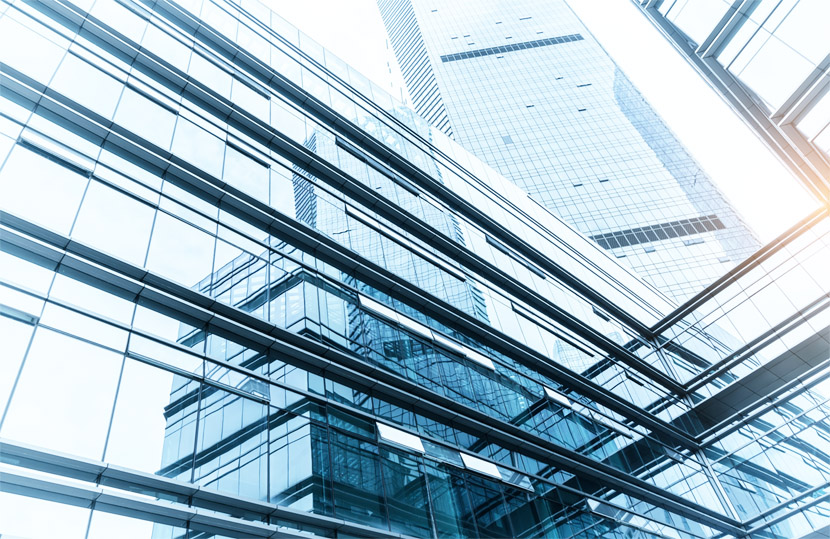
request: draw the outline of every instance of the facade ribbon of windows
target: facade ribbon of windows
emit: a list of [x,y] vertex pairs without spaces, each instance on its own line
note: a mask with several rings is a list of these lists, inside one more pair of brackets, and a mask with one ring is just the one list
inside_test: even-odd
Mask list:
[[[0,8],[0,535],[35,537],[660,537],[795,537],[809,526],[826,526],[826,401],[830,220],[827,210],[818,211],[680,308],[519,190],[262,5],[244,1],[17,0]],[[781,300],[791,282],[810,285]]]

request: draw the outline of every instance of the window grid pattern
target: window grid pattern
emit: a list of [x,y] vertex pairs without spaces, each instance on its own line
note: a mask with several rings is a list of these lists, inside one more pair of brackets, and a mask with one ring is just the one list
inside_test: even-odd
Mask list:
[[[416,166],[434,170],[434,186],[394,159],[416,147],[398,132],[386,148],[344,146],[397,124],[360,117],[331,99],[336,87],[301,70],[302,99],[260,75],[231,41],[258,58],[285,59],[263,41],[269,35],[232,2],[192,2],[182,12],[145,3],[95,2],[85,36],[68,41],[78,15],[58,16],[68,3],[31,6],[19,0],[0,15],[3,37],[27,46],[2,50],[5,89],[0,97],[0,201],[3,240],[0,244],[0,394],[4,492],[0,497],[0,534],[13,536],[174,537],[225,535],[260,536],[305,531],[322,536],[371,533],[383,537],[625,536],[699,538],[740,533],[741,518],[758,519],[773,498],[765,493],[734,515],[718,488],[745,506],[733,485],[775,493],[775,501],[804,500],[811,487],[786,476],[785,465],[766,466],[753,446],[752,464],[731,470],[734,448],[716,445],[728,436],[711,427],[716,412],[642,373],[658,367],[685,382],[681,369],[726,367],[713,325],[694,330],[711,352],[681,338],[686,321],[664,332],[669,343],[656,343],[611,312],[608,302],[592,304],[555,270],[551,258],[576,251],[584,258],[572,274],[620,299],[630,295],[631,318],[650,320],[670,306],[581,237],[504,184],[501,195],[484,196],[449,168],[446,156]],[[823,263],[826,231],[818,222],[767,277],[803,282],[786,260],[812,275]],[[821,432],[802,423],[771,436],[791,459],[807,457],[802,448]],[[587,326],[569,326],[507,280],[521,281],[555,303],[570,304]],[[786,538],[807,523],[821,526],[824,507],[803,505],[769,531]],[[302,44],[309,57],[273,68],[281,77],[316,58],[338,64],[290,27],[278,27],[287,40]],[[519,242],[462,204],[450,207],[447,188],[506,224],[524,220]],[[786,414],[792,405],[812,415],[823,401],[799,389],[773,402]],[[377,436],[378,420],[407,434],[405,445]],[[713,431],[704,448],[669,427],[692,433]],[[550,235],[568,238],[570,251],[548,251]],[[752,373],[733,368],[725,382],[752,383]],[[457,261],[469,251],[484,260],[474,270]],[[269,13],[250,3],[245,8],[278,25]],[[759,282],[765,293],[744,292],[760,303],[773,288]],[[803,329],[824,320],[805,311]],[[312,101],[318,97],[332,107],[321,114]],[[826,293],[829,285],[815,273],[815,286]],[[344,121],[328,123],[334,111],[344,110]],[[206,25],[193,34],[193,19]]]

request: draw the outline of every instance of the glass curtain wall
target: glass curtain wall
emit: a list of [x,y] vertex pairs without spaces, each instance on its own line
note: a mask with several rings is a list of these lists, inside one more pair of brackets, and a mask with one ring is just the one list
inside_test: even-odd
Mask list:
[[[759,255],[732,279],[749,289],[760,271],[789,291],[788,273],[814,280],[784,320],[769,320],[754,333],[736,333],[725,314],[714,326],[701,323],[725,282],[679,310],[591,243],[446,139],[421,137],[431,132],[414,115],[357,89],[360,79],[257,3],[18,1],[1,5],[0,28],[17,46],[1,50],[0,197],[0,534],[29,537],[539,537],[737,537],[757,528],[761,536],[785,537],[823,521],[821,428],[806,421],[823,413],[820,308],[829,288],[821,269],[826,251],[826,211],[780,242],[790,248]],[[710,405],[765,381],[754,376],[791,352],[804,358],[805,367],[769,382],[776,398],[752,405],[766,423]],[[794,481],[786,463],[807,459],[814,475]],[[783,348],[761,348],[757,335],[779,335]],[[770,442],[782,447],[784,461],[763,461]],[[740,498],[740,483],[752,484],[759,494]]]

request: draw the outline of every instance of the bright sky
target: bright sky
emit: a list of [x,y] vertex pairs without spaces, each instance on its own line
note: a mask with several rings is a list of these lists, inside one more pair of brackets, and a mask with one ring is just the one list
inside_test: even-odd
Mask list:
[[[645,18],[629,0],[566,0],[617,63],[690,151],[755,231],[763,243],[770,240],[808,213],[817,204],[801,185]],[[374,0],[262,0],[271,8],[346,62],[397,97],[406,96],[403,83]]]
[[374,0],[260,0],[265,4],[303,32],[401,101],[408,103],[408,96],[402,76],[387,36],[377,5]]

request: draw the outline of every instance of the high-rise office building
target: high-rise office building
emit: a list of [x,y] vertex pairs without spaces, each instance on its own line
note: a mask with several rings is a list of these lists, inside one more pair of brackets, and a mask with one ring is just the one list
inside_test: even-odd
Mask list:
[[634,0],[634,2],[744,121],[777,155],[817,198],[830,201],[830,40],[826,34],[830,23],[830,3],[823,0],[770,0],[738,2],[689,0]]
[[790,538],[817,536],[830,526],[828,403],[830,368],[830,211],[824,206],[679,308],[526,194],[255,1],[16,0],[0,7],[0,536],[37,538],[89,538],[495,537]]
[[472,4],[450,0],[377,0],[416,110],[425,118],[534,197],[539,202],[577,228],[668,295],[680,301],[690,297],[759,248],[755,239],[725,198],[563,0],[482,0]]

